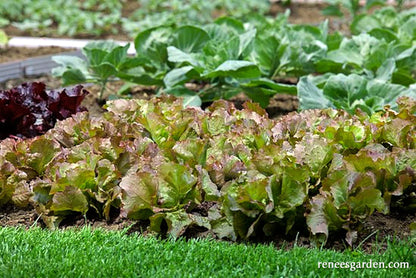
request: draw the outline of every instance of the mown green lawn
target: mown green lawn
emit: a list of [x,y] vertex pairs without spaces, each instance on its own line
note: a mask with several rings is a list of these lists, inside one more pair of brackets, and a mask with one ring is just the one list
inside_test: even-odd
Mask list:
[[[161,240],[151,237],[143,237],[135,235],[126,235],[125,231],[113,232],[101,230],[93,230],[87,227],[79,231],[71,230],[49,231],[36,228],[28,230],[16,228],[0,228],[0,277],[177,277],[339,277],[416,277],[416,264],[415,251],[408,242],[400,242],[390,243],[386,253],[366,254],[360,251],[347,251],[342,253],[329,250],[309,249],[296,247],[288,251],[265,245],[234,244],[209,240]],[[376,262],[409,262],[409,268],[395,269],[358,269],[354,271],[347,269],[328,269],[318,268],[318,262],[370,262]]]

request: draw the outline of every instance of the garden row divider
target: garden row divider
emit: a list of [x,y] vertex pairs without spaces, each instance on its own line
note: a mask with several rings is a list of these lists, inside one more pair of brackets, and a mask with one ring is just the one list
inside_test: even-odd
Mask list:
[[[8,42],[8,46],[13,47],[26,47],[30,48],[47,47],[51,47],[72,48],[81,49],[89,43],[97,40],[77,39],[58,38],[36,37],[16,37],[18,36],[10,38]],[[128,55],[134,55],[136,52],[133,43],[128,50]],[[114,41],[123,47],[125,45],[129,42],[125,41]]]

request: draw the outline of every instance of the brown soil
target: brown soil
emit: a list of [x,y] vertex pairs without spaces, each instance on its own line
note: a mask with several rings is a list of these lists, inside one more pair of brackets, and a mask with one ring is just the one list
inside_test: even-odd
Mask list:
[[[297,97],[292,95],[284,94],[275,94],[270,100],[270,102],[266,110],[270,118],[276,118],[289,113],[298,109],[299,102]],[[231,99],[237,109],[243,109],[243,103],[250,100],[248,97],[243,94],[239,94]]]
[[131,15],[137,10],[141,7],[140,1],[134,0],[128,0],[123,4],[122,11],[122,17],[128,18]]
[[289,20],[291,23],[300,24],[308,23],[311,24],[318,24],[327,18],[322,13],[322,9],[328,5],[318,4],[311,5],[309,4],[299,4],[295,3],[288,5],[282,5],[278,3],[274,3],[271,7],[269,14],[274,16],[280,13],[284,13],[288,8],[290,11],[290,15]]
[[342,18],[331,16],[327,16],[322,14],[322,10],[328,5],[324,4],[303,4],[293,3],[288,6],[276,3],[271,6],[270,15],[276,15],[279,13],[284,13],[288,8],[290,11],[289,22],[295,24],[307,24],[318,25],[327,19],[329,23],[329,28],[331,32],[338,31],[346,35],[350,34],[349,23],[348,25],[349,18]]
[[[20,208],[10,205],[0,208],[0,227],[23,227],[27,228],[34,227],[39,227],[44,228],[46,227],[42,221],[41,218],[33,207],[24,208]],[[110,230],[121,230],[127,227],[131,226],[135,224],[133,221],[119,217],[116,217],[109,222],[103,221],[104,220],[97,221],[93,219],[85,223],[85,219],[81,215],[74,217],[70,220],[61,223],[61,228],[75,227],[81,227],[88,224],[95,228],[100,227]]]
[[62,84],[60,79],[49,75],[44,75],[42,76],[35,77],[29,78],[24,78],[12,79],[5,81],[2,85],[0,82],[0,89],[4,89],[8,90],[14,87],[16,87],[25,82],[42,82],[46,84],[46,89],[49,90],[60,88],[62,87]]
[[59,53],[63,52],[67,52],[73,50],[73,49],[62,48],[58,47],[46,47],[34,48],[14,47],[9,47],[4,49],[0,48],[0,63],[3,63],[15,61],[22,60],[35,57],[40,56]]

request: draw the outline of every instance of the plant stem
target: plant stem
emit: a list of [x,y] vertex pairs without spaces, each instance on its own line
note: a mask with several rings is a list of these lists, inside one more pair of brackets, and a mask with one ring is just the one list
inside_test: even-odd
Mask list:
[[105,80],[101,83],[101,87],[99,97],[99,102],[102,102],[103,98],[104,92],[106,88],[107,79]]

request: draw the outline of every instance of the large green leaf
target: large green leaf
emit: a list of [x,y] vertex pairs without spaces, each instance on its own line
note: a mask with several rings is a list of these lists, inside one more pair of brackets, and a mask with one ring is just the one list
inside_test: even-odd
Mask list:
[[220,17],[215,20],[215,24],[220,26],[228,31],[231,30],[237,33],[243,33],[245,29],[244,27],[244,23],[239,20],[229,16],[224,16]]
[[140,172],[136,173],[131,173],[125,176],[120,182],[120,186],[123,191],[123,204],[129,218],[136,219],[146,219],[153,214],[153,207],[157,206],[157,201],[158,179],[154,177],[152,173],[146,172]]
[[200,63],[197,59],[194,54],[192,54],[186,53],[179,49],[173,46],[169,46],[167,49],[168,53],[168,58],[170,62],[179,63],[186,63],[195,67],[200,67]]
[[400,85],[388,83],[382,80],[371,80],[368,84],[367,88],[369,96],[374,100],[371,106],[374,111],[378,111],[382,110],[385,105],[390,105],[391,108],[396,110],[397,106],[396,101],[398,97],[403,96],[407,96],[415,98],[416,96],[416,90],[410,88],[410,89]]
[[95,74],[99,76],[101,80],[106,80],[110,77],[117,74],[117,70],[114,65],[111,64],[107,62],[104,62],[98,65],[92,66],[91,67],[95,73]]
[[97,48],[90,48],[84,47],[86,48],[83,48],[84,55],[86,56],[88,61],[91,66],[97,66],[105,62],[105,59],[109,53],[109,52],[103,49]]
[[163,86],[163,80],[147,72],[141,67],[138,67],[130,69],[128,71],[124,72],[118,72],[116,76],[122,79],[136,84],[147,85],[154,85]]
[[275,36],[263,37],[265,38],[260,37],[255,40],[254,48],[255,52],[255,60],[264,74],[269,77],[272,78],[276,76],[281,72],[279,71],[288,64],[290,60],[287,56],[288,52],[286,51],[287,45],[278,40]]
[[62,77],[64,85],[82,84],[88,79],[94,78],[90,74],[88,70],[88,66],[86,61],[78,57],[71,56],[67,56],[61,55],[63,56],[53,56],[52,59],[54,61],[60,66],[57,67],[52,70],[52,74],[55,76]]
[[396,69],[396,64],[394,60],[395,59],[390,58],[385,61],[377,71],[376,74],[376,78],[385,82],[391,81],[392,79],[393,74]]
[[163,81],[164,81],[166,87],[169,88],[173,87],[177,85],[182,84],[190,80],[195,77],[198,77],[198,73],[196,72],[192,66],[186,66],[172,70],[166,74]]
[[147,57],[157,65],[167,62],[167,52],[166,47],[170,44],[171,40],[171,35],[170,37],[171,30],[170,28],[162,27],[158,27],[152,28],[139,33],[136,37],[134,41],[136,52],[137,57]]
[[326,83],[323,89],[323,93],[325,97],[331,100],[336,108],[342,108],[354,113],[354,107],[359,103],[360,105],[363,101],[368,96],[368,92],[366,88],[367,80],[363,77],[354,74],[346,76],[341,74],[331,76]]
[[188,107],[200,107],[202,105],[202,101],[200,97],[197,95],[184,95],[183,98],[183,105],[185,108]]
[[200,28],[195,26],[187,25],[189,26],[183,26],[175,30],[173,36],[172,45],[181,50],[187,53],[199,52],[210,38],[207,32]]
[[277,92],[266,88],[256,87],[244,87],[243,89],[245,94],[252,100],[257,103],[263,108],[267,108],[273,95],[277,93]]
[[362,33],[368,32],[376,28],[378,28],[382,25],[380,21],[375,16],[362,14],[364,15],[359,15],[355,17],[351,24],[350,29],[351,27],[351,32],[356,35]]
[[256,29],[251,29],[246,32],[242,34],[239,35],[239,39],[240,39],[238,55],[240,56],[244,54],[245,53],[250,53],[250,51],[253,45],[256,34]]
[[251,88],[258,87],[263,88],[270,89],[270,91],[265,91],[265,93],[269,92],[273,92],[272,94],[280,93],[284,93],[288,94],[295,95],[297,94],[297,90],[296,85],[292,85],[281,83],[277,83],[269,79],[265,78],[260,78],[258,79],[250,80],[250,82],[241,84],[243,87],[247,87]]
[[87,51],[88,52],[94,49],[98,49],[108,53],[119,46],[119,44],[113,41],[109,40],[100,40],[96,41],[92,41],[87,44],[83,49],[83,51]]
[[399,38],[398,38],[396,33],[388,29],[382,28],[375,28],[368,32],[371,36],[372,36],[380,40],[384,39],[386,42],[390,42],[395,41],[399,42]]
[[66,186],[64,191],[59,192],[55,193],[52,199],[52,204],[50,208],[51,210],[56,212],[67,211],[71,211],[80,212],[84,214],[88,211],[88,202],[81,190],[75,187],[71,186]]
[[129,48],[130,44],[129,43],[124,46],[120,46],[116,47],[104,57],[104,62],[107,62],[117,68],[124,62],[127,57],[127,52]]
[[330,100],[325,97],[322,90],[317,87],[313,82],[311,76],[305,76],[300,78],[300,80],[297,86],[298,96],[300,104],[300,110],[313,109],[319,109],[331,107],[334,107]]
[[58,153],[60,151],[60,147],[58,143],[54,141],[42,138],[38,138],[31,143],[30,148],[27,154],[27,160],[26,162],[28,166],[32,168],[40,175],[42,175],[44,171],[47,166]]
[[192,200],[192,196],[189,195],[193,189],[197,181],[196,177],[192,173],[188,167],[179,164],[173,163],[167,163],[160,166],[159,170],[159,174],[163,181],[159,185],[158,197],[162,207],[169,208],[175,207],[181,204],[186,204],[187,202]]
[[164,90],[165,93],[181,98],[182,98],[184,108],[189,107],[200,107],[202,103],[201,97],[195,92],[184,87],[178,86],[180,87],[176,87]]
[[204,77],[208,78],[223,77],[231,77],[239,79],[247,79],[256,78],[260,76],[260,71],[254,63],[246,61],[234,60],[230,60],[223,63],[214,70],[205,74]]
[[386,47],[383,42],[367,34],[361,34],[358,36],[354,36],[350,39],[344,38],[340,45],[338,49],[328,52],[327,59],[328,59],[341,64],[348,64],[357,67],[363,67],[368,59],[371,63],[370,55],[373,59],[378,57],[372,54],[377,51],[377,55],[382,57],[377,58],[380,59],[387,54]]
[[57,68],[56,67],[53,71],[54,75],[58,75],[58,72],[62,74],[61,68],[63,70],[67,68],[79,69],[79,70],[85,74],[88,74],[88,69],[87,62],[83,59],[79,57],[73,56],[59,55],[57,56],[53,56],[52,59],[53,61],[62,66],[63,67]]
[[87,78],[81,70],[77,69],[69,69],[62,73],[63,84],[64,86],[76,84],[81,84],[86,82],[87,80]]

